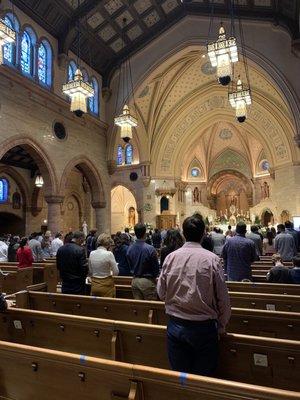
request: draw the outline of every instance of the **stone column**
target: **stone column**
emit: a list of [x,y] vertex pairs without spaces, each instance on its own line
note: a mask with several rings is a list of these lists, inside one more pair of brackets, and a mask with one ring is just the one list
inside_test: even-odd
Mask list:
[[52,234],[53,235],[54,235],[62,230],[62,222],[61,208],[64,198],[63,196],[57,196],[53,195],[51,196],[45,196],[45,199],[47,203],[48,207],[48,219],[47,217],[48,223],[48,230],[51,230]]
[[95,211],[96,221],[96,226],[98,233],[98,234],[105,233],[110,233],[110,214],[106,202],[92,202],[92,207],[93,207]]

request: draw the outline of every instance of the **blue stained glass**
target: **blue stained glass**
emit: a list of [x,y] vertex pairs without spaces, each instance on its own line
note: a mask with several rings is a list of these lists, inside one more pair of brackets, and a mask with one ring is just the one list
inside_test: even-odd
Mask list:
[[74,80],[74,78],[76,70],[76,66],[74,62],[70,62],[69,64],[68,73],[68,81]]
[[117,165],[122,165],[123,163],[123,149],[121,145],[118,145],[117,152]]
[[32,47],[32,42],[29,34],[25,31],[24,31],[21,42],[21,69],[23,73],[31,75],[32,71],[32,52],[33,48]]
[[125,149],[125,164],[132,164],[133,158],[133,146],[130,144],[128,144]]
[[261,165],[262,170],[264,171],[268,171],[270,168],[269,162],[266,160],[264,160]]
[[7,201],[8,199],[8,183],[7,179],[1,178],[0,181],[0,203],[3,203]]
[[[13,63],[14,53],[14,44],[10,43],[12,44],[7,44],[4,46],[3,47],[3,57],[5,61],[11,64]],[[5,16],[4,21],[7,26],[12,29],[14,29],[13,26],[13,24],[11,20],[8,16]]]
[[94,91],[94,96],[89,98],[88,100],[88,104],[90,112],[91,112],[98,115],[98,108],[99,104],[98,103],[99,99],[99,95],[98,84],[97,82],[93,77],[92,82],[91,81]]
[[47,84],[47,51],[43,43],[39,46],[38,53],[38,75],[39,81],[45,84]]
[[198,177],[200,174],[200,172],[198,168],[192,168],[191,172],[191,176],[194,177]]

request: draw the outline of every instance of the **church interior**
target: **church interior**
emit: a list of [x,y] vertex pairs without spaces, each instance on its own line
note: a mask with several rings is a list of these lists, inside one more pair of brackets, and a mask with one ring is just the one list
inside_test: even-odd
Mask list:
[[[63,233],[94,230],[112,235],[127,229],[132,233],[137,222],[145,224],[148,230],[180,228],[187,217],[200,213],[209,228],[217,226],[224,231],[240,222],[267,229],[292,220],[296,230],[300,226],[300,0],[0,0],[0,235],[28,236],[34,232]],[[11,309],[0,324],[0,398],[10,400],[79,398],[93,400],[100,399],[157,400],[172,399],[241,400],[300,400],[299,374],[300,346],[300,289],[293,285],[273,289],[264,282],[245,288],[239,283],[228,282],[232,304],[232,335],[222,343],[220,370],[217,377],[209,378],[170,371],[165,355],[164,339],[166,320],[160,304],[113,303],[72,296],[64,304],[57,296],[28,290],[20,282],[26,280],[39,285],[38,272],[24,272],[14,292],[5,292],[8,278],[1,277],[2,292],[10,294],[18,307]],[[129,281],[120,276],[116,282],[117,296],[127,298]],[[49,259],[48,279],[57,272]]]

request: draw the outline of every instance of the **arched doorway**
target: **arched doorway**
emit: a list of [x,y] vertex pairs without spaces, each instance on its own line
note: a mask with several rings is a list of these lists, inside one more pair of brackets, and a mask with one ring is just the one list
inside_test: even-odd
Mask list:
[[290,220],[290,215],[289,211],[285,210],[284,209],[281,213],[280,218],[281,216],[281,223],[284,224],[285,222]]
[[25,223],[24,219],[14,214],[6,212],[0,212],[0,235],[6,234],[10,234],[24,236],[25,234]]
[[270,226],[269,225],[269,224],[273,225],[274,223],[274,216],[271,210],[269,209],[267,209],[262,212],[261,221],[262,225],[266,227]]
[[125,228],[133,229],[134,225],[138,222],[137,206],[135,198],[133,194],[130,190],[123,186],[119,185],[112,189],[111,194],[111,232],[115,233],[119,231],[124,231]]
[[165,213],[169,211],[169,200],[166,196],[162,196],[161,200],[160,201],[160,206],[161,214]]

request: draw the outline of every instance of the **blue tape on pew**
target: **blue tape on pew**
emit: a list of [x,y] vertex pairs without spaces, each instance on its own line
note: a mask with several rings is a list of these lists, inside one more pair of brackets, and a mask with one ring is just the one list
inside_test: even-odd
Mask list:
[[188,374],[184,372],[180,372],[179,379],[179,381],[181,385],[185,385],[187,378],[187,376]]
[[93,296],[91,297],[95,300],[97,300],[98,297],[97,296]]
[[80,358],[79,359],[81,364],[85,364],[86,360],[86,355],[80,355]]

